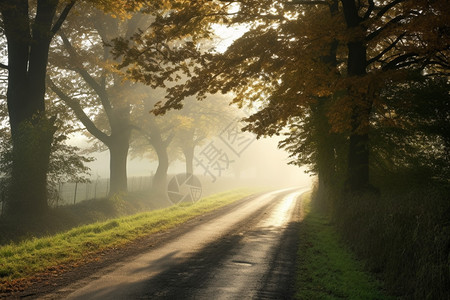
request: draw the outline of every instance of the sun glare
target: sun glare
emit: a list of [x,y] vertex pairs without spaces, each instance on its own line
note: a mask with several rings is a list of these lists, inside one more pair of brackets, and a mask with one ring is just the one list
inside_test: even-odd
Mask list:
[[214,24],[212,27],[217,37],[216,47],[215,48],[217,52],[221,53],[225,52],[228,47],[237,39],[241,37],[245,32],[249,30],[248,26],[242,25],[230,26],[218,24]]

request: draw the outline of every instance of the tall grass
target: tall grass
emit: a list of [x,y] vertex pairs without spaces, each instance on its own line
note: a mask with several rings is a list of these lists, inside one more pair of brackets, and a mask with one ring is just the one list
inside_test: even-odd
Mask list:
[[404,299],[449,299],[450,291],[450,211],[449,190],[446,186],[431,184],[413,184],[409,186],[399,186],[382,190],[381,197],[371,194],[347,196],[339,199],[334,218],[342,234],[359,256],[366,260],[369,268],[383,278],[391,292]]

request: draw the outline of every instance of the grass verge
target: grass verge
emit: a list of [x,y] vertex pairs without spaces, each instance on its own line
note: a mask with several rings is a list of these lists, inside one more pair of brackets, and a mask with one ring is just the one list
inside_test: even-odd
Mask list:
[[335,229],[330,223],[328,218],[311,208],[311,192],[303,195],[303,204],[304,218],[300,227],[300,240],[297,260],[296,299],[392,299],[382,293],[380,283],[373,278],[369,273],[365,272],[361,263],[355,259],[353,255],[341,241]]
[[66,232],[42,238],[35,238],[18,243],[14,243],[0,247],[0,284],[19,278],[24,278],[49,269],[54,266],[79,260],[88,255],[99,253],[108,248],[119,247],[138,238],[174,227],[189,220],[196,216],[201,215],[241,199],[255,192],[255,190],[247,189],[239,189],[209,196],[193,204],[183,204],[161,209],[83,226],[77,227]]

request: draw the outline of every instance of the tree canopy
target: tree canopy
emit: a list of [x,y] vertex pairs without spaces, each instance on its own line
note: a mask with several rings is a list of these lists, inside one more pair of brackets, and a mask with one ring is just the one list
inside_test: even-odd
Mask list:
[[[211,1],[217,4],[206,8],[194,7],[180,9],[163,17],[148,31],[134,36],[126,49],[122,41],[116,45],[116,53],[125,55],[122,66],[131,77],[149,84],[151,53],[145,43],[155,38],[154,33],[175,30],[174,23],[181,39],[202,43],[202,39],[215,33],[213,27],[200,24],[226,24],[230,26],[245,26],[249,29],[222,53],[212,50],[194,55],[195,63],[184,71],[190,76],[187,82],[170,87],[167,99],[155,109],[155,113],[163,113],[168,109],[181,107],[184,98],[194,95],[201,99],[209,93],[233,93],[235,104],[257,107],[257,112],[247,118],[247,129],[259,135],[269,135],[278,134],[295,120],[308,117],[311,107],[324,98],[328,102],[325,114],[330,126],[330,131],[348,135],[350,140],[347,176],[350,188],[354,190],[363,189],[368,185],[369,151],[368,147],[371,111],[385,105],[379,91],[385,86],[393,82],[407,81],[411,74],[421,72],[425,76],[448,75],[448,5],[440,1],[356,1],[350,0],[332,1],[263,1],[242,1]],[[191,34],[188,39],[183,33],[188,29]]]

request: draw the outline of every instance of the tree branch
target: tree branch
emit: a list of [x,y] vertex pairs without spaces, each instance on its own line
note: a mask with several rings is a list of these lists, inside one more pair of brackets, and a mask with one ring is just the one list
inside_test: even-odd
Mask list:
[[168,137],[163,141],[163,145],[166,147],[170,146],[169,145],[172,141],[175,136],[176,135],[174,131],[172,131]]
[[168,125],[168,126],[161,128],[160,131],[161,133],[165,133],[175,128],[175,125]]
[[201,141],[205,139],[206,137],[205,135],[202,135],[198,136],[198,137],[194,139],[193,144],[196,145]]
[[[109,98],[107,91],[88,73],[85,69],[75,65],[75,71],[81,75],[81,76],[86,82],[98,95],[102,105],[104,108],[109,120],[111,121],[113,117],[112,107]],[[63,41],[65,47],[71,56],[76,59],[78,55],[65,34],[62,32],[59,33]]]
[[388,11],[393,7],[398,4],[407,0],[395,0],[393,1],[382,8],[380,10],[377,14],[377,17],[380,18]]
[[380,33],[388,28],[393,25],[406,18],[407,17],[403,15],[399,15],[389,21],[383,26],[374,31],[367,35],[366,40],[366,41],[370,41],[380,34]]
[[367,20],[370,16],[374,9],[374,2],[373,0],[369,0],[369,5],[367,10],[363,18],[363,20]]
[[61,27],[63,23],[67,17],[70,11],[74,5],[76,1],[77,0],[71,0],[65,7],[63,11],[61,13],[59,17],[55,23],[51,30],[53,37],[56,33]]
[[392,70],[398,67],[398,63],[399,64],[406,61],[408,59],[418,55],[415,53],[407,53],[397,57],[389,62],[384,66],[382,67],[383,71],[388,70]]
[[366,66],[367,66],[378,60],[385,54],[391,50],[391,49],[395,47],[395,46],[406,34],[407,33],[403,33],[393,42],[381,52],[377,55],[371,59],[367,61]]
[[47,81],[51,90],[57,94],[59,98],[71,108],[77,117],[91,134],[108,146],[110,143],[110,137],[100,130],[97,127],[82,109],[78,101],[72,98],[66,94],[58,87],[54,83],[48,76]]
[[153,145],[153,139],[151,137],[145,130],[138,126],[134,125],[130,125],[130,128],[135,130],[140,133],[141,133],[141,134],[149,143],[149,144]]
[[9,66],[2,63],[0,63],[0,68],[4,69],[9,70]]

